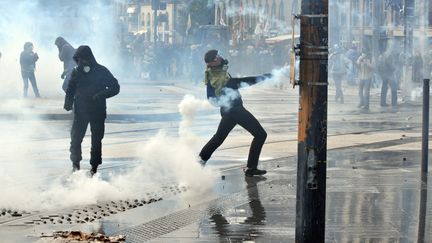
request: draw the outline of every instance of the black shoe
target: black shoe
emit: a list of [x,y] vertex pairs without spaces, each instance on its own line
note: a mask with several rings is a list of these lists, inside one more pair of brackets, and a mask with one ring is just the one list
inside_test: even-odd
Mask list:
[[204,159],[199,159],[198,163],[203,167],[205,167],[205,166],[207,162],[208,161],[202,160]]
[[73,166],[72,171],[73,172],[79,171],[80,169],[80,164],[78,163],[73,163],[72,166]]
[[90,176],[92,176],[97,173],[97,170],[98,166],[97,165],[95,166],[92,165],[92,167],[89,172],[90,174]]
[[361,108],[360,111],[360,112],[365,113],[369,113],[369,111],[370,111],[368,106],[365,106]]
[[266,170],[262,170],[256,169],[258,168],[252,169],[248,168],[245,172],[245,176],[253,176],[258,175],[260,176],[266,174],[267,172]]

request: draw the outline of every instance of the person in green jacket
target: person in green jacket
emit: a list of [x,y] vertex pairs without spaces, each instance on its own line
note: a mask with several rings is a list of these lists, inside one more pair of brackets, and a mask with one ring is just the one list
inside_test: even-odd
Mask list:
[[260,76],[237,78],[232,78],[228,72],[228,61],[219,55],[217,50],[210,50],[204,55],[204,60],[207,65],[204,82],[207,89],[207,97],[212,104],[220,107],[221,119],[216,133],[201,150],[200,155],[200,163],[204,166],[214,152],[224,141],[233,128],[238,124],[244,128],[254,136],[250,149],[245,174],[247,176],[262,175],[266,174],[266,170],[261,170],[257,168],[260,154],[267,136],[266,132],[259,122],[243,105],[242,99],[238,89],[244,86],[252,85],[271,77],[271,73]]

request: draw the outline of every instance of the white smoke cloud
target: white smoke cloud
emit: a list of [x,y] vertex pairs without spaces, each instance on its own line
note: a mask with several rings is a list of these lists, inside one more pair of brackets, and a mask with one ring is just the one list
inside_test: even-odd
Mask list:
[[[32,42],[40,58],[36,64],[36,78],[42,97],[60,96],[64,94],[61,89],[62,81],[60,77],[64,67],[58,58],[58,51],[54,43],[56,37],[62,36],[76,48],[80,45],[86,44],[92,48],[98,61],[104,65],[114,68],[118,68],[117,50],[118,44],[113,4],[108,4],[103,0],[71,2],[67,4],[55,2],[26,0],[12,2],[0,3],[0,51],[2,55],[0,62],[0,97],[21,97],[23,84],[20,73],[19,56],[25,42]],[[31,86],[29,91],[31,96]]]
[[[170,136],[163,130],[146,142],[137,147],[135,156],[139,158],[139,165],[130,170],[110,173],[107,179],[102,180],[98,173],[91,179],[85,170],[70,174],[69,167],[65,170],[62,166],[45,172],[34,158],[35,151],[39,148],[31,147],[29,141],[42,131],[37,128],[44,128],[43,124],[28,126],[29,122],[21,122],[17,123],[5,122],[1,127],[6,129],[0,136],[1,145],[4,149],[0,155],[0,165],[2,169],[0,173],[0,208],[26,210],[30,211],[39,210],[49,210],[79,205],[93,204],[102,201],[146,197],[147,193],[160,191],[161,187],[165,185],[186,185],[190,192],[185,195],[185,200],[192,200],[196,196],[211,192],[217,173],[208,169],[203,169],[199,164],[197,158],[198,150],[202,144],[201,140],[191,132],[191,127],[198,109],[209,109],[210,105],[204,100],[199,100],[192,96],[186,96],[179,105],[179,111],[182,117],[179,130],[179,136],[174,137]],[[15,108],[18,104],[10,104]]]

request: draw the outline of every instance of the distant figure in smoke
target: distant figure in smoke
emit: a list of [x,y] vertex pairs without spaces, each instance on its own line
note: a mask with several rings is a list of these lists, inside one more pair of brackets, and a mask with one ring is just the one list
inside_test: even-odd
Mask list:
[[418,86],[420,86],[422,83],[424,77],[423,72],[423,59],[421,54],[419,50],[416,50],[413,57],[412,71],[413,73],[413,82]]
[[347,75],[347,80],[348,84],[353,86],[356,85],[356,78],[358,74],[358,72],[357,65],[355,65],[358,58],[359,58],[360,54],[357,49],[357,45],[354,43],[352,43],[352,45],[350,49],[348,50],[346,54],[348,59],[350,60],[351,67]]
[[55,45],[57,46],[59,53],[59,59],[63,62],[63,66],[64,68],[62,75],[61,73],[61,78],[64,79],[62,86],[62,89],[66,92],[73,68],[76,66],[76,62],[74,61],[73,57],[75,53],[75,49],[62,37],[57,37],[55,41]]
[[349,68],[349,62],[350,62],[348,58],[346,58],[341,47],[340,49],[338,45],[335,45],[334,48],[333,52],[329,55],[329,68],[330,72],[332,75],[336,90],[335,101],[337,102],[344,103],[344,97],[342,89],[342,83]]
[[90,123],[91,133],[91,156],[90,163],[92,167],[90,171],[91,175],[96,174],[98,166],[102,163],[101,151],[102,153],[102,140],[104,136],[104,132],[106,115],[106,99],[116,95],[120,92],[120,87],[117,80],[110,72],[107,68],[97,63],[89,46],[80,46],[73,57],[78,66],[73,69],[66,93],[64,108],[67,112],[74,108],[74,118],[71,133],[70,158],[73,164],[73,171],[79,170],[82,157],[81,144],[86,132],[88,124]]
[[390,54],[384,53],[379,56],[378,61],[378,71],[380,76],[382,80],[381,94],[380,99],[380,106],[385,107],[389,105],[386,103],[386,99],[388,88],[390,85],[391,93],[391,102],[392,106],[397,106],[397,92],[398,82],[396,78],[397,76],[397,72],[395,66],[396,60],[393,59],[398,56]]
[[372,80],[373,74],[373,70],[372,61],[369,55],[364,53],[362,53],[362,55],[358,58],[357,63],[359,67],[360,71],[359,92],[359,99],[360,101],[358,107],[361,108],[366,111],[369,110],[370,92],[370,88]]
[[33,51],[34,46],[31,42],[27,42],[24,44],[24,48],[20,55],[20,59],[21,73],[24,84],[23,97],[27,97],[29,82],[31,83],[34,93],[37,98],[40,98],[40,96],[36,81],[35,74],[36,61],[39,59],[38,54],[34,52]]
[[243,85],[252,85],[271,77],[271,74],[265,74],[262,76],[238,78],[232,78],[227,71],[228,67],[228,61],[219,56],[217,50],[210,50],[204,55],[204,60],[207,65],[204,81],[207,87],[207,96],[210,102],[220,107],[220,112],[222,117],[215,135],[210,140],[202,149],[199,155],[201,159],[200,163],[204,166],[213,153],[223,142],[234,127],[238,124],[244,128],[254,136],[249,153],[245,176],[264,175],[267,171],[258,169],[257,167],[261,150],[267,136],[266,132],[255,117],[243,107],[243,102],[240,94],[238,90]]

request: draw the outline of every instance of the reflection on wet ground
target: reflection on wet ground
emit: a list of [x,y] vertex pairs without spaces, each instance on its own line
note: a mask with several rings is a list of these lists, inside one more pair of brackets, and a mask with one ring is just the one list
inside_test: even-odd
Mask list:
[[257,186],[257,182],[267,179],[264,177],[260,177],[254,178],[244,177],[247,185],[247,191],[249,203],[240,206],[235,209],[239,214],[243,214],[243,216],[232,217],[226,217],[221,213],[215,213],[210,217],[210,221],[214,224],[214,229],[222,240],[229,242],[230,241],[249,241],[258,239],[262,233],[259,226],[265,225],[266,215],[265,209],[261,202]]
[[[419,151],[368,151],[379,146],[375,145],[329,151],[328,158],[328,169],[326,215],[326,242],[418,242],[431,242],[432,238],[431,222],[432,218],[432,205],[431,200],[427,200],[428,189],[427,184],[427,176],[422,178],[419,172]],[[247,191],[247,203],[235,206],[223,212],[215,212],[207,219],[202,220],[198,226],[200,233],[198,239],[187,238],[187,242],[205,242],[217,235],[220,242],[294,242],[295,214],[295,187],[291,190],[286,190],[295,179],[295,173],[287,173],[286,169],[295,166],[295,158],[288,158],[284,162],[287,167],[275,168],[267,177],[267,181],[246,181],[243,185]],[[273,189],[287,193],[283,197]],[[391,143],[382,143],[381,147],[394,145]],[[277,180],[282,183],[278,186]],[[266,165],[270,167],[275,165]]]

